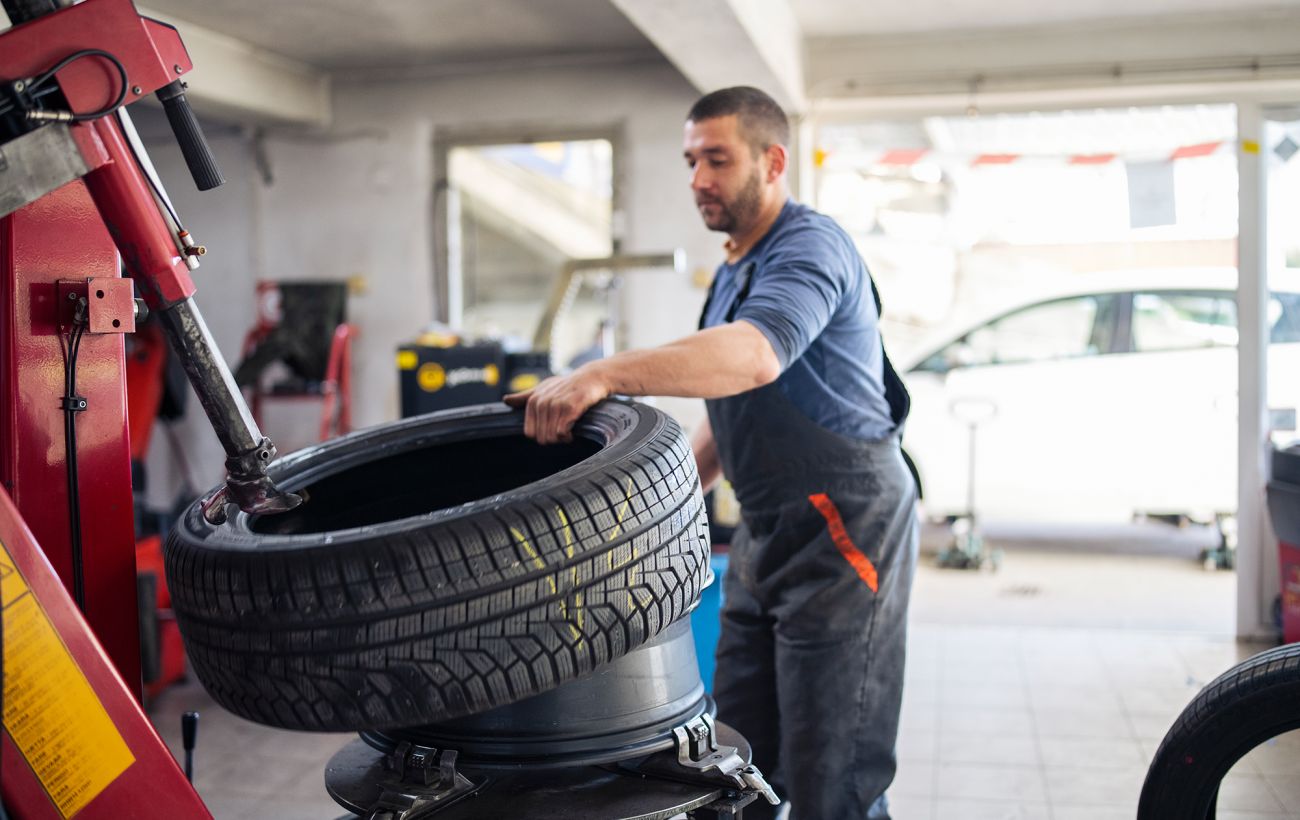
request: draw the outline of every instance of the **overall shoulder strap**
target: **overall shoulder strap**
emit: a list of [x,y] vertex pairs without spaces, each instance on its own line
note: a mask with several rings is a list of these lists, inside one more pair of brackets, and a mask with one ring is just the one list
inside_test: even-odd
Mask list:
[[[910,409],[910,396],[902,380],[891,363],[884,345],[883,335],[881,341],[883,368],[883,383],[885,391],[885,397],[890,409],[891,419],[896,426],[901,426],[908,416]],[[877,311],[878,318],[883,315],[881,299],[873,278],[868,274],[868,279]]]
[[[739,286],[738,291],[725,315],[725,321],[729,323],[735,320],[736,313],[740,306],[749,294],[754,272],[757,266],[756,261],[750,261],[740,269],[736,276]],[[701,313],[698,325],[698,329],[704,329],[706,318],[714,302],[718,285],[721,278],[720,274],[715,274],[709,288],[705,303]]]

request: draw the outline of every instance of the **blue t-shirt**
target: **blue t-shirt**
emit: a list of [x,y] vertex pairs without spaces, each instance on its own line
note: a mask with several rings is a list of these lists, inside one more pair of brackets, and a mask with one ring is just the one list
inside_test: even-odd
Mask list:
[[[883,382],[883,348],[878,327],[878,315],[867,270],[849,235],[831,219],[799,203],[787,201],[769,232],[738,262],[721,264],[716,273],[716,283],[702,323],[704,328],[724,324],[731,320],[745,320],[759,329],[770,341],[783,369],[776,383],[786,397],[807,417],[833,432],[864,440],[881,440],[894,430]],[[737,307],[736,301],[749,279],[749,292]]]

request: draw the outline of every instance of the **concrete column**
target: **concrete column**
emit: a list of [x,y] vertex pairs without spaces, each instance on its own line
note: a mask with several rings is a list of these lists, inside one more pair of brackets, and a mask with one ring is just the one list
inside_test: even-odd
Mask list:
[[1267,269],[1267,165],[1263,151],[1266,117],[1261,105],[1252,101],[1237,103],[1239,184],[1238,283],[1238,467],[1237,636],[1252,637],[1271,634],[1271,604],[1278,590],[1265,588],[1269,562],[1276,564],[1276,544],[1272,542],[1266,518],[1264,487],[1268,476],[1267,449],[1267,308],[1269,296]]

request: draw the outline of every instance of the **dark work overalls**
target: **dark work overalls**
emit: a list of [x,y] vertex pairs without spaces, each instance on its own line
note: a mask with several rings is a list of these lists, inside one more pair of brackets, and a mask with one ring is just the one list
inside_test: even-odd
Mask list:
[[[853,820],[889,817],[884,792],[895,774],[895,744],[902,691],[907,607],[916,560],[915,483],[900,454],[899,429],[881,441],[863,441],[827,430],[794,406],[775,384],[706,404],[721,463],[742,507],[742,518],[730,547],[714,690],[719,719],[738,729],[753,745],[753,760],[792,807],[791,820]],[[896,426],[907,413],[907,393],[885,357],[886,394]],[[744,809],[746,820],[773,818],[776,811],[761,800]],[[726,316],[730,322],[749,289],[746,281]]]

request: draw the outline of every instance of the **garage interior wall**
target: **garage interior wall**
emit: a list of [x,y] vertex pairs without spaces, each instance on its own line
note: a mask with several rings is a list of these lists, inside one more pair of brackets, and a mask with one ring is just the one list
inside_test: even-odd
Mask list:
[[[222,189],[197,193],[159,111],[136,115],[161,176],[190,230],[210,250],[196,276],[198,302],[227,361],[237,363],[244,335],[254,322],[254,285],[259,279],[363,279],[365,291],[349,299],[349,319],[360,329],[354,347],[353,418],[358,428],[399,416],[394,350],[435,318],[433,172],[435,132],[443,131],[535,129],[616,128],[623,134],[619,166],[626,216],[622,250],[633,253],[686,249],[688,273],[629,277],[622,290],[627,344],[636,347],[664,342],[693,331],[705,291],[691,284],[691,270],[713,268],[721,258],[721,240],[703,228],[694,209],[680,155],[683,119],[697,94],[675,69],[663,63],[539,69],[382,82],[334,82],[334,125],[323,134],[270,131],[258,145],[250,130],[213,127],[211,139],[228,182]],[[204,488],[221,479],[222,453],[196,406],[179,427],[178,443],[186,449],[192,480]],[[150,503],[168,505],[165,495],[181,478],[170,444],[161,436],[150,457]],[[703,414],[698,402],[664,400],[660,405],[690,425]],[[275,440],[292,441],[268,421],[266,432]],[[313,430],[315,415],[307,415],[305,428]]]

